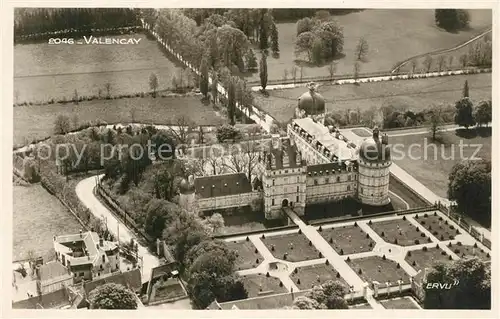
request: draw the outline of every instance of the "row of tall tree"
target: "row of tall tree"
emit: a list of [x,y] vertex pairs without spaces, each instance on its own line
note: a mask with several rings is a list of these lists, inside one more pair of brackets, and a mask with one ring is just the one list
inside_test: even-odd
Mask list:
[[126,8],[15,8],[14,31],[15,38],[30,35],[68,30],[77,31],[88,34],[91,29],[96,29],[130,27],[140,25],[138,18],[138,10]]

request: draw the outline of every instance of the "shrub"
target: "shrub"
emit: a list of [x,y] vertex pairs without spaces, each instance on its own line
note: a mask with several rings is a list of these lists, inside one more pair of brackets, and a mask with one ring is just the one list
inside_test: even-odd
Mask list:
[[333,240],[330,236],[329,243],[333,243]]
[[422,232],[420,236],[424,238],[425,237],[427,236],[423,233]]
[[321,225],[318,229],[319,233],[320,232],[322,231],[322,227]]
[[425,245],[422,249],[424,251],[428,251],[428,249]]
[[402,219],[406,221],[406,216],[405,217],[404,215]]
[[328,259],[327,259],[325,263],[327,265],[331,264],[330,263]]
[[270,275],[268,271],[266,274],[266,277],[270,277]]
[[339,272],[337,272],[336,277],[336,278],[340,278],[341,277]]
[[370,249],[373,245],[373,243],[371,241],[369,244]]
[[300,285],[301,283],[300,279],[301,278],[297,279],[297,284]]
[[417,239],[416,238],[414,242],[416,245],[420,244],[420,241]]
[[358,271],[358,275],[359,273],[361,276],[362,272],[362,269],[359,269]]
[[394,241],[395,242],[393,243],[397,245],[398,243],[397,237]]
[[416,266],[417,265],[415,260],[414,262],[413,260],[412,265],[412,266]]
[[258,249],[257,248],[254,250],[255,254],[259,253],[258,252]]
[[383,231],[381,234],[381,237],[385,237],[385,233]]
[[279,286],[282,287],[283,287],[283,284],[280,280]]
[[249,237],[247,235],[246,239],[247,243],[249,241]]
[[312,246],[312,243],[313,242],[309,241],[309,246]]
[[260,262],[258,258],[256,260],[256,264],[259,264]]
[[455,248],[453,252],[456,254],[459,254],[460,252],[461,251],[457,248]]
[[369,220],[368,225],[372,225],[372,220]]
[[386,260],[386,256],[384,254],[382,257],[383,260]]
[[348,258],[347,256],[346,262],[350,262],[351,261],[349,256]]
[[357,222],[354,222],[354,226],[357,227],[358,226]]
[[441,233],[440,240],[444,240],[444,235],[442,234]]
[[400,264],[398,262],[396,268],[399,269],[401,268]]
[[370,237],[368,233],[366,235],[367,240],[368,239],[370,238]]
[[426,212],[424,215],[424,218],[427,218],[428,216],[428,214]]
[[319,258],[323,258],[323,256],[321,252],[319,252],[318,256],[319,254]]
[[431,239],[430,236],[427,240],[429,243],[433,241]]
[[448,259],[451,260],[453,259],[451,255],[449,255]]
[[300,228],[298,231],[298,234],[302,234],[302,232]]
[[263,239],[265,239],[265,235],[263,233],[261,237]]
[[342,248],[340,251],[340,255],[344,255],[344,252]]

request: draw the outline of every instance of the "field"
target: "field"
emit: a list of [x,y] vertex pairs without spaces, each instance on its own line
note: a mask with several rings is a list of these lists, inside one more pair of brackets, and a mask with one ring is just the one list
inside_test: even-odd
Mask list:
[[338,281],[339,282],[348,289],[349,287],[348,283],[341,277],[336,277],[339,275],[332,266],[323,263],[320,264],[296,268],[297,273],[294,271],[290,276],[293,281],[299,289],[304,290],[310,289],[315,286],[323,284],[330,280]]
[[111,86],[110,94],[114,95],[149,91],[149,77],[152,72],[158,76],[159,90],[168,89],[172,84],[171,78],[177,71],[178,67],[165,56],[156,42],[148,39],[142,34],[118,36],[124,38],[140,39],[139,44],[119,45],[66,44],[52,45],[47,43],[37,44],[19,44],[14,47],[14,78],[15,102],[34,101],[44,101],[52,99],[72,98],[76,88],[79,95],[97,95],[100,88],[106,95],[105,84],[110,82]]
[[198,125],[218,125],[226,121],[215,113],[212,107],[202,104],[200,96],[188,96],[187,97],[137,98],[129,98],[110,100],[97,100],[82,102],[78,105],[70,104],[55,104],[39,106],[19,106],[13,108],[14,128],[14,144],[21,143],[26,143],[26,139],[41,138],[53,135],[54,122],[58,114],[65,114],[71,119],[76,115],[80,123],[99,120],[109,123],[128,123],[132,122],[162,124],[175,124],[175,117],[183,115]]
[[[463,159],[470,159],[477,149],[474,145],[481,145],[480,152],[474,156],[491,160],[492,140],[490,131],[480,135],[476,135],[475,130],[471,129],[467,137],[463,129],[456,132],[444,132],[440,133],[441,143],[431,143],[429,134],[411,135],[405,136],[389,137],[390,144],[395,145],[404,145],[405,147],[400,149],[409,156],[398,156],[399,158],[393,157],[393,161],[403,169],[436,194],[447,199],[448,180],[448,176],[454,165],[462,161],[459,144],[462,141],[464,145],[463,150]],[[408,151],[411,145],[411,153]]]
[[[362,112],[374,107],[378,108],[384,105],[390,104],[397,108],[402,108],[417,111],[427,108],[434,104],[452,105],[460,98],[465,80],[467,80],[470,88],[470,97],[474,104],[485,99],[491,99],[492,75],[488,73],[466,75],[448,76],[420,79],[400,80],[365,83],[358,85],[351,84],[333,85],[320,85],[317,90],[326,100],[327,113],[333,111],[342,113],[346,110],[358,110]],[[308,90],[303,87],[298,87],[293,89],[286,89],[269,91],[269,97],[265,97],[259,93],[254,93],[255,105],[259,107],[281,122],[286,122],[294,117],[298,97]]]
[[286,261],[295,262],[320,258],[319,253],[306,237],[302,234],[293,233],[291,234],[273,236],[268,236],[261,240],[273,255],[276,258],[285,260],[285,255],[286,253]]
[[55,253],[53,249],[53,236],[58,235],[72,233],[77,233],[82,227],[75,218],[56,198],[50,195],[40,184],[28,186],[13,186],[13,261],[27,258],[28,251],[32,250],[35,256],[43,256],[45,262],[54,258]]
[[[492,15],[491,10],[469,10],[471,19],[469,29],[455,33],[451,33],[440,29],[435,25],[434,16],[434,10],[396,9],[390,10],[382,9],[367,10],[334,17],[343,28],[344,40],[344,56],[338,59],[337,74],[351,74],[353,70],[353,59],[359,39],[363,36],[368,43],[369,49],[366,62],[362,63],[361,72],[389,71],[399,62],[417,55],[440,49],[451,48],[473,37],[489,27],[492,22]],[[298,67],[304,65],[303,76],[329,76],[327,66],[311,67],[306,61],[305,55],[298,58],[294,54],[296,34],[296,23],[281,23],[277,25],[279,34],[280,57],[276,59],[269,56],[268,61],[269,79],[282,79],[285,69],[290,71],[294,64]],[[258,81],[258,72],[251,78]]]

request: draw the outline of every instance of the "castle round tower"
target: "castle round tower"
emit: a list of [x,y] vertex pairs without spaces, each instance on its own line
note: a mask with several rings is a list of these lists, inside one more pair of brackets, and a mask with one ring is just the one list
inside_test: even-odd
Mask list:
[[181,182],[179,186],[179,206],[189,212],[193,212],[195,209],[196,200],[194,180],[194,176],[189,176],[188,180],[184,179]]
[[359,150],[358,169],[359,176],[358,189],[358,197],[363,204],[375,206],[382,206],[390,203],[389,192],[389,186],[390,166],[392,163],[390,149],[388,145],[388,139],[387,135],[380,137],[378,128],[374,128],[372,137],[365,140],[361,145]]

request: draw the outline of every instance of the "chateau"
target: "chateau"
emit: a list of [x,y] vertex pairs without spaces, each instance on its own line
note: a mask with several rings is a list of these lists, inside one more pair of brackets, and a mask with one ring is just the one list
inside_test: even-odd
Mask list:
[[[349,198],[355,199],[365,205],[380,206],[389,204],[389,182],[391,159],[387,135],[380,136],[379,130],[375,128],[371,137],[365,138],[360,145],[350,142],[333,126],[325,126],[322,122],[310,117],[295,118],[287,128],[287,136],[283,138],[278,136],[273,137],[269,149],[259,153],[255,176],[252,182],[244,173],[218,175],[190,178],[181,182],[180,189],[180,205],[188,210],[211,211],[249,205],[253,206],[260,201],[264,206],[259,209],[264,211],[266,219],[270,220],[283,218],[283,207],[290,207],[300,216],[304,215],[306,205],[312,204],[334,202]],[[310,87],[310,91],[300,97],[297,113],[303,115],[311,110],[317,115],[324,110],[324,99]]]

